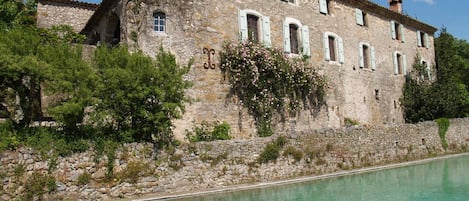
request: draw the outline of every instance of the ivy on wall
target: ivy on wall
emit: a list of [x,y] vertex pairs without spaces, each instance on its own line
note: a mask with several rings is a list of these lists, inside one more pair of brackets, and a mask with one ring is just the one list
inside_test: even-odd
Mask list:
[[235,95],[239,98],[242,105],[247,108],[250,114],[254,116],[259,136],[269,136],[273,134],[272,125],[272,120],[275,114],[280,114],[283,119],[287,115],[296,115],[299,110],[306,109],[311,109],[317,112],[322,105],[325,104],[325,98],[326,78],[318,73],[305,58],[293,58],[286,55],[280,50],[268,48],[260,44],[248,41],[246,42],[233,42],[225,44],[221,53],[221,70],[230,83],[231,87],[230,95]]

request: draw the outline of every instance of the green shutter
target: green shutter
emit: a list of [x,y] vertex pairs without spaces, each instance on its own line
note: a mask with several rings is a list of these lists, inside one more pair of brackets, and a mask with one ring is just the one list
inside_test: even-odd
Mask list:
[[239,26],[239,36],[241,41],[244,41],[248,39],[248,32],[247,17],[247,13],[243,10],[239,10],[239,22],[238,20]]
[[343,40],[339,37],[336,38],[338,45],[339,61],[339,62],[343,64],[345,61],[344,47]]
[[422,43],[421,32],[419,31],[417,31],[417,43],[418,47],[422,47]]
[[362,10],[361,10],[357,8],[356,9],[356,23],[359,25],[364,26],[363,14]]
[[359,43],[359,67],[362,68],[364,67],[364,56],[363,47],[363,43]]
[[328,42],[329,38],[329,35],[326,33],[325,32],[323,37],[324,43],[324,47],[325,59],[326,61],[330,61],[330,55],[329,40]]
[[393,21],[390,22],[391,28],[391,33],[392,39],[396,39],[397,37],[397,35],[395,27],[395,22]]
[[262,19],[262,31],[263,35],[262,39],[265,46],[268,47],[272,47],[271,37],[270,24],[270,18],[265,16],[263,16]]
[[404,27],[401,23],[399,26],[400,26],[400,31],[402,44],[403,43],[405,42],[405,32]]
[[424,47],[429,48],[430,46],[429,41],[429,37],[427,33],[424,34],[425,39],[425,43]]
[[370,48],[371,54],[371,67],[374,72],[376,69],[376,62],[375,55],[375,51],[374,47],[372,47]]
[[404,55],[402,55],[403,70],[403,74],[406,75],[407,75],[407,63],[406,56]]
[[301,34],[302,38],[302,51],[303,55],[310,57],[311,55],[310,47],[309,28],[308,26],[304,26],[300,28],[302,32]]
[[287,53],[291,53],[290,35],[289,30],[289,24],[287,24],[284,20],[283,27],[284,43],[284,51]]
[[325,0],[319,0],[319,5],[320,13],[327,14],[328,14],[327,1]]

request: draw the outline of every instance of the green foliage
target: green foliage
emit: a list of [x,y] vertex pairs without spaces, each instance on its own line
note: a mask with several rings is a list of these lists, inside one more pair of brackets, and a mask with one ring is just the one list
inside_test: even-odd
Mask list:
[[360,124],[358,121],[350,118],[344,118],[344,125],[347,126],[356,126]]
[[118,174],[118,178],[123,182],[125,181],[126,182],[134,184],[138,182],[139,177],[147,175],[150,173],[148,164],[143,163],[139,161],[130,161],[124,169]]
[[304,60],[299,58],[293,59],[289,58],[280,50],[267,48],[259,44],[251,42],[246,42],[242,43],[230,43],[225,45],[224,49],[221,53],[221,68],[231,85],[231,95],[235,95],[239,98],[241,102],[255,118],[259,136],[270,136],[273,132],[271,126],[274,115],[278,112],[283,116],[287,114],[293,115],[302,109],[313,109],[317,111],[325,102],[325,89],[326,83],[325,78],[317,73],[312,66]]
[[297,149],[292,146],[288,146],[285,150],[284,149],[283,156],[292,156],[294,158],[296,162],[299,162],[303,157],[303,153],[302,151]]
[[155,60],[141,52],[130,53],[126,47],[118,47],[110,49],[103,47],[96,49],[94,61],[100,81],[95,93],[98,100],[94,111],[92,112],[93,118],[100,127],[106,128],[112,133],[117,133],[116,138],[125,141],[131,140],[140,141],[153,141],[159,144],[166,144],[172,141],[172,120],[180,118],[184,109],[184,104],[187,100],[183,91],[191,86],[189,82],[184,80],[183,76],[188,72],[190,65],[183,67],[177,65],[174,55],[161,49]]
[[266,145],[266,146],[260,155],[258,159],[258,162],[261,163],[267,163],[272,161],[276,161],[277,159],[280,155],[280,151],[286,143],[287,141],[285,137],[281,136],[280,136],[273,142]]
[[0,29],[5,29],[20,25],[27,26],[31,26],[35,25],[36,20],[35,15],[36,17],[36,1],[34,0],[21,1],[15,0],[0,0]]
[[223,140],[227,140],[231,139],[230,132],[231,128],[229,124],[226,122],[214,122],[210,123],[206,121],[204,121],[199,125],[197,125],[194,127],[192,132],[186,130],[186,138],[191,142],[206,141]]
[[33,174],[29,177],[24,186],[25,190],[24,191],[23,199],[28,200],[43,200],[44,198],[43,199],[44,194],[53,192],[56,188],[56,183],[55,178],[49,175],[44,175],[38,172],[33,172]]
[[13,127],[11,122],[10,121],[6,121],[6,122],[0,124],[0,152],[1,152],[5,150],[15,150],[20,144],[21,140],[18,135],[16,131]]
[[469,42],[457,39],[452,36],[443,29],[440,34],[435,40],[436,62],[436,80],[431,81],[425,78],[424,66],[420,62],[419,56],[417,54],[412,70],[407,77],[403,95],[401,102],[404,109],[405,117],[406,121],[414,123],[420,121],[431,120],[444,117],[449,118],[454,118],[467,117],[469,114],[469,94],[467,86],[469,86]]
[[448,148],[448,144],[446,138],[446,133],[450,125],[450,123],[448,119],[446,118],[440,118],[435,120],[439,127],[439,131],[438,131],[441,141],[441,143],[444,149],[446,149]]
[[85,171],[86,172],[84,172],[78,176],[77,180],[77,184],[80,185],[85,185],[89,183],[90,183],[91,179],[92,179],[91,174]]

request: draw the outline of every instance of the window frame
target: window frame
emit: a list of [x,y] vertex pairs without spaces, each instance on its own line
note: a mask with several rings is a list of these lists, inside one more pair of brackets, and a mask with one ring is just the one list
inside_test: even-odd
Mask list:
[[153,31],[156,33],[166,33],[167,31],[167,17],[165,12],[156,10],[158,11],[156,11],[153,12]]
[[[330,32],[325,32],[323,38],[325,61],[336,63],[344,64],[345,63],[345,59],[344,44],[342,38],[337,35],[337,34]],[[331,47],[332,42],[333,46]],[[330,40],[333,39],[334,41]]]
[[262,15],[262,14],[254,10],[246,9],[242,10],[239,10],[238,15],[239,33],[239,37],[241,41],[245,41],[249,40],[249,35],[248,18],[247,20],[248,15],[250,15],[258,17],[257,30],[258,38],[257,42],[262,43],[267,47],[272,47],[271,37],[270,22],[270,17]]
[[319,0],[319,11],[321,14],[330,15],[331,13],[331,0]]
[[[284,47],[284,51],[286,54],[297,55],[301,55],[309,57],[311,56],[310,42],[309,33],[309,27],[305,25],[301,25],[303,24],[298,20],[294,18],[288,17],[286,17],[283,22],[283,33]],[[292,25],[297,27],[297,32],[296,36],[298,47],[297,47],[294,52],[292,45],[291,28]]]
[[356,21],[357,25],[359,25],[363,27],[368,27],[368,23],[367,14],[366,12],[358,8],[355,9],[356,17]]
[[417,43],[418,47],[422,47],[429,48],[429,35],[425,32],[424,32],[417,30]]
[[400,23],[393,20],[390,21],[391,27],[391,35],[393,40],[399,41],[403,43],[405,43],[405,29],[404,25]]
[[[376,69],[376,65],[375,50],[373,46],[368,43],[364,42],[360,42],[359,45],[359,67],[362,69],[370,69],[373,71],[377,70]],[[368,62],[366,61],[365,57],[368,58]],[[365,49],[369,50],[366,53]]]
[[394,51],[396,52],[393,52],[393,56],[394,74],[397,75],[407,75],[407,63],[406,56],[402,53],[398,51]]

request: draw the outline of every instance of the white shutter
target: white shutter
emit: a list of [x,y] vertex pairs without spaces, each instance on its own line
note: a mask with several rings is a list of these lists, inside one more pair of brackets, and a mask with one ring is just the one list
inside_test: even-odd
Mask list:
[[372,47],[370,48],[371,54],[371,67],[373,71],[376,70],[376,62],[375,55],[375,51],[374,47]]
[[310,47],[309,28],[308,26],[304,26],[301,28],[302,34],[301,33],[302,39],[302,51],[303,55],[310,57],[311,55]]
[[345,61],[344,49],[343,42],[342,38],[338,37],[337,39],[338,45],[339,61],[340,63],[344,63]]
[[248,39],[248,32],[247,17],[247,13],[243,10],[239,10],[239,17],[238,21],[239,25],[239,37],[241,41],[244,41]]
[[397,37],[397,35],[395,27],[395,22],[393,21],[390,22],[391,26],[391,33],[392,39],[396,39]]
[[421,32],[419,31],[417,31],[417,43],[418,47],[422,47],[422,43]]
[[403,70],[403,74],[406,75],[407,75],[407,63],[406,56],[404,55],[402,55]]
[[265,46],[268,47],[272,47],[271,37],[270,24],[270,18],[265,16],[263,16],[262,19],[262,31],[263,35],[262,39]]
[[363,14],[362,10],[361,10],[357,8],[356,9],[356,22],[357,24],[362,26],[364,25]]
[[324,39],[323,37],[324,43],[324,47],[325,59],[326,61],[330,61],[331,55],[330,56],[329,40],[329,35],[326,33],[324,33]]
[[424,47],[429,48],[430,44],[429,43],[429,37],[427,33],[424,34],[425,40],[425,42]]
[[403,44],[405,41],[405,32],[404,27],[401,23],[399,26],[400,26],[400,30],[401,40]]
[[399,71],[398,67],[397,52],[393,52],[393,58],[394,74],[397,75],[398,75]]
[[325,0],[319,0],[319,5],[320,13],[327,14],[328,14],[328,12],[327,1]]
[[364,67],[364,56],[363,47],[363,43],[359,43],[359,67],[362,68]]
[[284,43],[284,51],[287,53],[291,53],[290,35],[289,30],[289,24],[288,24],[284,21],[283,27]]

